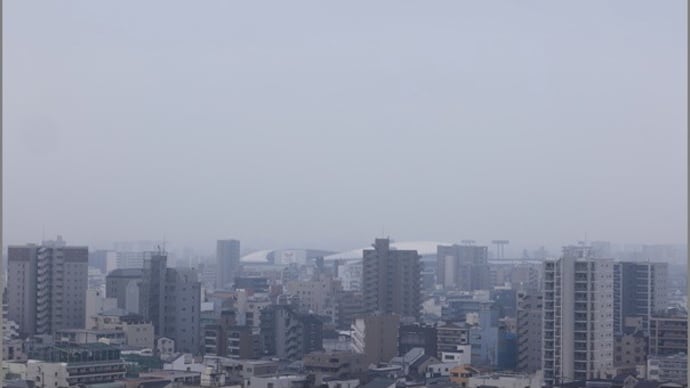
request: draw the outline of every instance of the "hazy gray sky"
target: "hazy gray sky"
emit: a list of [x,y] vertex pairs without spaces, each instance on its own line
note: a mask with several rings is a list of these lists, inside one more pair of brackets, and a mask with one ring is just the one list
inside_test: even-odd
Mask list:
[[675,243],[685,241],[687,209],[687,38],[687,1],[381,1],[373,2],[275,1],[85,1],[5,2],[4,23],[5,242],[22,243],[61,233],[69,243],[87,243],[112,240],[161,239],[213,251],[216,238],[236,237],[255,247],[357,247],[384,233],[400,240],[432,239],[443,241],[509,239],[515,243],[558,245],[585,237],[623,242]]

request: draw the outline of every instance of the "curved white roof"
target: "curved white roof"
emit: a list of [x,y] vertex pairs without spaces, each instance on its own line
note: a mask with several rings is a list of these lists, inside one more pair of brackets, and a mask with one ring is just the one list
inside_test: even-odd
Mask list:
[[[445,242],[425,241],[410,241],[408,242],[392,242],[391,247],[400,250],[416,250],[422,256],[437,255],[437,245],[451,245]],[[353,260],[362,259],[362,251],[365,249],[370,249],[370,247],[365,247],[331,255],[325,257],[324,260]]]
[[240,260],[241,263],[264,263],[268,262],[267,255],[275,250],[262,250],[260,251],[256,251],[241,257]]
[[331,253],[334,251],[326,251],[318,249],[302,248],[285,248],[283,249],[273,249],[256,251],[241,257],[239,262],[249,264],[257,264],[268,263],[269,261],[268,257],[271,255],[285,255],[289,254],[293,257],[315,257],[315,255],[321,256],[325,254]]

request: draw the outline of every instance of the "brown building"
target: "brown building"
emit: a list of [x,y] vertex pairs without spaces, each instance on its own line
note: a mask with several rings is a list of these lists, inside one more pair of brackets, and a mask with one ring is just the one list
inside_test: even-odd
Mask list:
[[469,378],[473,376],[477,375],[481,372],[469,365],[457,365],[450,370],[450,381],[455,384],[461,388],[465,388],[468,386]]
[[405,317],[419,318],[421,309],[421,269],[420,256],[416,250],[400,250],[390,249],[390,239],[376,239],[372,249],[363,250],[363,279],[362,283],[364,312],[369,314],[378,312],[383,313],[393,313]]
[[226,352],[226,356],[230,358],[243,359],[248,359],[257,358],[260,354],[260,338],[258,334],[252,333],[252,328],[249,326],[231,326],[226,331],[226,339],[227,343]]
[[366,355],[366,365],[384,362],[388,362],[397,355],[398,333],[400,317],[395,314],[373,314],[356,318],[352,326],[353,334],[353,340],[352,345],[355,352]]
[[647,340],[642,330],[638,330],[631,328],[626,328],[623,333],[614,337],[614,367],[619,368],[623,368],[634,372],[636,366],[641,365],[646,363],[647,349]]

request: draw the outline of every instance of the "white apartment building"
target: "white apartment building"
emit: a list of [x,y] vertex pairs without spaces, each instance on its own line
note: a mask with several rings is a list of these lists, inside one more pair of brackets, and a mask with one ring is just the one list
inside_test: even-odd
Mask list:
[[542,338],[542,363],[545,383],[550,385],[569,381],[601,378],[605,377],[605,372],[613,366],[613,260],[593,257],[591,248],[583,246],[569,246],[563,248],[562,258],[544,261],[543,325]]

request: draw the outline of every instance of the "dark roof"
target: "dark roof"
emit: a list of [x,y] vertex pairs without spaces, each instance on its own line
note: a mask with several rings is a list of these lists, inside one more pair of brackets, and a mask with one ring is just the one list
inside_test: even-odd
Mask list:
[[363,388],[386,388],[394,384],[395,384],[395,380],[391,379],[381,378],[376,378],[362,387]]

